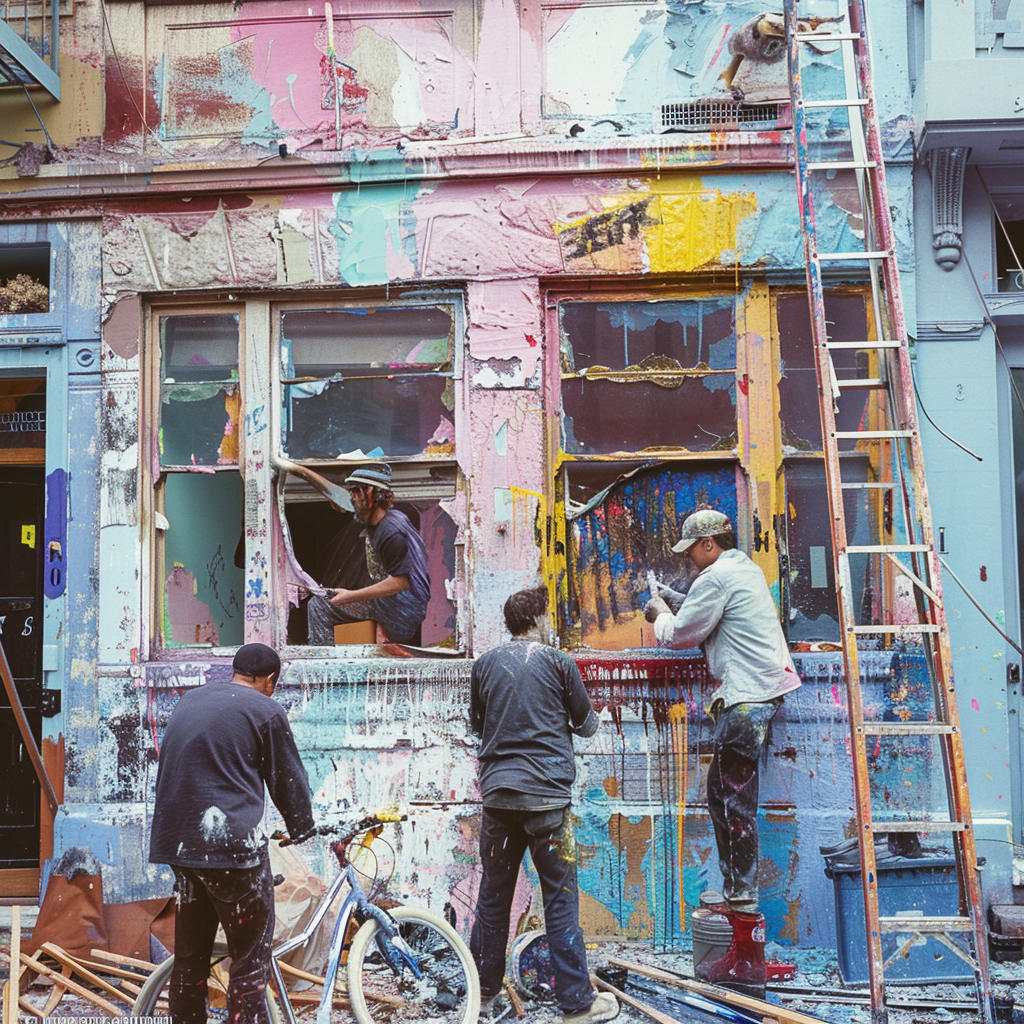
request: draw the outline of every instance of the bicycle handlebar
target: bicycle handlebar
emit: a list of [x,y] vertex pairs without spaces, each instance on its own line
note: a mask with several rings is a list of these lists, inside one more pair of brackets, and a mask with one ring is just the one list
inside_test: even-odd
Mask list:
[[326,824],[318,825],[294,838],[279,830],[272,833],[270,838],[279,840],[281,847],[303,843],[315,836],[338,836],[340,842],[347,843],[363,832],[381,825],[408,820],[408,814],[372,814],[364,817],[353,825],[337,824]]

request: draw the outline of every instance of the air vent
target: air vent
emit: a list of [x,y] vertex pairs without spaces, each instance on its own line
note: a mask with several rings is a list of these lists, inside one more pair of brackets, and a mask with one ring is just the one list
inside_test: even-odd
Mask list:
[[753,131],[774,130],[791,126],[789,105],[784,103],[747,104],[734,100],[716,99],[694,101],[663,103],[655,105],[653,112],[653,129],[655,133],[676,132],[698,132],[736,130],[749,130]]

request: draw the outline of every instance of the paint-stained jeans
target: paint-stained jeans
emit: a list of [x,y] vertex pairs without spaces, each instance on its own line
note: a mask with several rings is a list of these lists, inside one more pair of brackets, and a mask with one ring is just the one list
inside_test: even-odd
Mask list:
[[265,850],[262,865],[246,869],[207,869],[173,868],[178,887],[175,927],[175,959],[170,981],[169,1006],[173,1024],[207,1024],[207,982],[217,925],[223,924],[232,961],[227,999],[228,1024],[270,1024],[266,1001],[266,989],[274,927],[273,883],[268,855]]
[[529,849],[542,888],[546,934],[556,982],[556,999],[563,1013],[574,1013],[588,1009],[594,998],[579,921],[576,850],[569,808],[537,812],[483,808],[480,842],[480,859],[483,873],[469,946],[478,968],[483,997],[500,993],[504,979],[511,909],[519,869],[525,851]]
[[310,598],[307,608],[309,645],[334,646],[333,627],[339,624],[371,620],[381,625],[389,640],[399,643],[410,642],[424,619],[423,604],[408,591],[402,591],[388,597],[350,603],[340,607],[333,606],[325,597],[314,595]]
[[723,882],[723,895],[734,910],[755,912],[758,905],[758,866],[759,844],[757,817],[759,794],[759,760],[772,721],[782,702],[780,698],[771,702],[736,704],[717,713],[713,742],[713,755],[707,778],[708,807],[713,822]]

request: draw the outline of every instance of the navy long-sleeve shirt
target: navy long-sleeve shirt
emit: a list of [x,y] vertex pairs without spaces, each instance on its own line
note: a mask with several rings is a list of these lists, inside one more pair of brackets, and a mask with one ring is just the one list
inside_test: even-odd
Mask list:
[[260,863],[266,839],[260,826],[265,807],[264,786],[282,815],[291,835],[299,835],[313,827],[309,785],[284,709],[277,702],[246,685],[228,682],[212,682],[185,694],[174,709],[165,733],[160,754],[150,848],[150,862],[197,868],[250,868]]

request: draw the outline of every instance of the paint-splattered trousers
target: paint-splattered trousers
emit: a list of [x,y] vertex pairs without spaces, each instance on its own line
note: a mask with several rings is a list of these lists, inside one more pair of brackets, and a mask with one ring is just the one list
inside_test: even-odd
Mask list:
[[178,889],[175,925],[175,958],[169,990],[169,1007],[173,1024],[207,1024],[207,984],[213,947],[218,924],[223,925],[232,961],[227,999],[228,1024],[270,1024],[266,1001],[266,988],[274,928],[274,907],[273,884],[268,854],[264,851],[263,862],[255,868],[223,869],[196,869],[173,866]]
[[371,620],[380,624],[389,639],[400,644],[411,640],[424,619],[423,604],[408,591],[403,591],[387,597],[354,602],[336,608],[324,597],[315,594],[310,598],[307,608],[309,645],[334,646],[333,627],[339,624]]
[[756,912],[758,904],[758,867],[759,845],[757,814],[759,795],[759,762],[771,722],[783,702],[780,698],[769,702],[737,704],[716,713],[713,743],[713,755],[707,778],[707,798],[714,829],[723,881],[723,894],[733,910]]
[[534,812],[484,807],[482,814],[480,858],[483,873],[469,945],[479,972],[482,997],[487,998],[501,992],[505,970],[511,910],[520,865],[526,849],[530,852],[543,894],[545,927],[555,977],[556,999],[563,1013],[576,1013],[590,1008],[594,998],[579,921],[579,900],[576,850],[569,808]]

